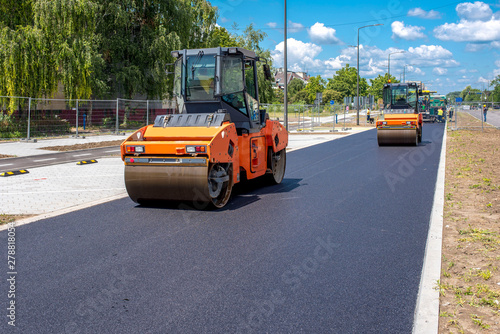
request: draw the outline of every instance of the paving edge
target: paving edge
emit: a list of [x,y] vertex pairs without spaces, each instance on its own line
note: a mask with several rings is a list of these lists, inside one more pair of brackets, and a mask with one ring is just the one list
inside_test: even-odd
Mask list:
[[[23,219],[14,222],[15,227],[28,224],[44,219],[46,219],[84,209],[94,206],[127,197],[129,196],[124,188],[123,193],[102,199],[96,200],[89,202],[81,204],[58,210],[46,213]],[[5,224],[0,227],[0,231],[6,230],[10,224]]]
[[427,334],[438,333],[439,323],[439,292],[436,288],[437,282],[440,278],[441,269],[442,253],[443,211],[444,207],[444,194],[445,172],[447,131],[445,126],[444,132],[434,198],[430,220],[429,230],[426,244],[424,260],[414,318],[413,330],[412,334]]

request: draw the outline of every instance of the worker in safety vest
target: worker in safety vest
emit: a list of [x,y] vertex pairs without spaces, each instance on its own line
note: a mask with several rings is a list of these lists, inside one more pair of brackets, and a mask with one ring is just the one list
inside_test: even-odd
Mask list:
[[443,112],[442,108],[439,108],[438,111],[438,122],[442,122],[443,120]]
[[371,122],[370,121],[370,110],[368,107],[367,112],[367,123]]

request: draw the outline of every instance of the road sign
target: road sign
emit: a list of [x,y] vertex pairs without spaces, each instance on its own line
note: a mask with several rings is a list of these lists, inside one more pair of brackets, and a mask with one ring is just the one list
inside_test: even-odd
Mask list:
[[333,100],[331,100],[330,103],[330,105],[334,105],[335,101]]
[[460,97],[456,97],[455,102],[463,102],[463,99]]

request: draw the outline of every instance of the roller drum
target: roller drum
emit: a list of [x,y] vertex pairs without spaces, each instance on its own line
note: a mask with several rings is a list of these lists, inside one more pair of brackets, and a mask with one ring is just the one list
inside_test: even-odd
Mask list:
[[133,201],[139,203],[150,200],[183,201],[188,201],[209,202],[213,199],[210,197],[207,177],[208,171],[208,166],[131,166],[127,165],[125,168],[125,183],[128,194]]
[[395,145],[410,145],[414,146],[418,145],[418,130],[400,130],[382,129],[378,129],[377,132],[378,146]]

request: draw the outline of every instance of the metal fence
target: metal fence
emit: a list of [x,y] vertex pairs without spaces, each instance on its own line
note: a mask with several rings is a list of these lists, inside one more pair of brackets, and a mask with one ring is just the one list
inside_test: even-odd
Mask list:
[[59,136],[64,135],[74,136],[110,133],[118,133],[130,130],[134,130],[151,123],[157,115],[170,114],[175,112],[175,102],[168,100],[129,100],[125,99],[107,100],[84,100],[50,99],[15,97],[7,97],[12,107],[10,108],[6,105],[1,105],[0,114],[0,139],[15,138],[23,138]]
[[[288,127],[289,131],[296,131],[303,132],[339,130],[357,123],[357,112],[355,108],[350,107],[349,111],[346,110],[346,105],[288,105]],[[266,109],[270,119],[278,120],[284,122],[284,104],[262,104],[260,108]],[[371,125],[366,115],[367,109],[360,109],[360,125]],[[378,116],[378,111],[371,111],[371,118]]]
[[[500,129],[500,102],[467,102],[464,103],[448,106],[448,127],[454,130],[468,129],[469,130],[483,130],[487,128],[495,128]],[[484,105],[487,107],[486,120],[485,122],[483,111]],[[453,110],[451,117],[450,116],[450,109]]]
[[[0,139],[27,138],[38,138],[67,135],[77,137],[108,133],[119,133],[137,129],[153,122],[157,115],[171,114],[176,112],[175,101],[167,100],[129,100],[125,99],[107,100],[80,100],[13,97],[0,97],[11,104],[0,105]],[[319,131],[341,129],[356,123],[356,110],[351,106],[350,111],[346,111],[346,105],[288,105],[288,122],[290,131]],[[284,123],[284,104],[262,104],[261,108],[266,109],[271,119],[278,120]],[[366,115],[366,109],[360,109],[360,125],[369,125]],[[377,112],[372,113],[375,117]]]

